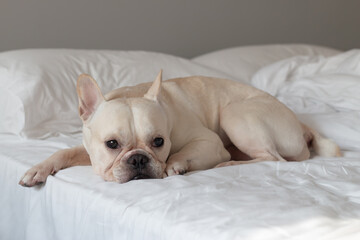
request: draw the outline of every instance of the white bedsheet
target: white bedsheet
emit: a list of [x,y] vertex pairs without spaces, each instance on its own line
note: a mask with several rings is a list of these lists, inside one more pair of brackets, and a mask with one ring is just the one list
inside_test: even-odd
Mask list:
[[20,141],[15,137],[1,136],[2,146],[0,156],[0,188],[2,192],[0,199],[1,208],[0,219],[0,239],[168,239],[349,239],[360,239],[360,153],[346,152],[344,157],[336,159],[315,158],[307,161],[283,163],[267,162],[208,170],[191,174],[187,176],[175,176],[160,180],[142,180],[119,184],[105,182],[93,173],[91,167],[74,167],[61,171],[54,176],[49,177],[44,187],[26,188],[17,185],[18,180],[27,168],[45,158],[57,149],[73,145],[74,139],[60,138],[43,141],[33,140]]
[[[358,90],[360,85],[359,58],[359,53],[351,52],[327,59],[305,60],[291,59],[266,67],[255,76],[252,83],[273,93],[297,112],[302,120],[325,135],[334,139],[344,151],[344,157],[336,158],[315,157],[304,162],[266,162],[221,168],[161,179],[139,180],[121,184],[105,182],[93,173],[91,167],[75,167],[63,170],[48,179],[45,185],[32,188],[24,188],[16,184],[29,167],[41,161],[58,149],[69,147],[80,143],[80,136],[66,136],[41,140],[24,140],[8,135],[0,135],[0,207],[0,239],[157,239],[275,239],[360,239],[360,122]],[[338,68],[327,69],[331,61],[336,61],[338,66],[356,66],[347,72],[342,71]],[[338,81],[345,81],[350,89],[345,94]],[[319,84],[329,76],[335,85]],[[335,95],[336,100],[325,94],[328,90]],[[283,74],[284,78],[279,79],[279,73]],[[323,78],[326,69],[328,75]],[[302,94],[306,94],[306,98],[301,98]]]

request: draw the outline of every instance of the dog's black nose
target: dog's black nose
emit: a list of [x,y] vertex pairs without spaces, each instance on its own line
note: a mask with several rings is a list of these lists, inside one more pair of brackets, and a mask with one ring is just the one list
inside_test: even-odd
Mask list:
[[145,168],[147,163],[149,162],[149,158],[146,156],[142,154],[133,154],[127,161],[127,163],[133,167],[135,169],[140,169]]

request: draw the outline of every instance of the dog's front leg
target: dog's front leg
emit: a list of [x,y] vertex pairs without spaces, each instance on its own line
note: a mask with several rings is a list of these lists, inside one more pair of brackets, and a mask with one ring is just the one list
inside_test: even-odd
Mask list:
[[167,162],[164,177],[174,175],[183,174],[189,171],[204,170],[212,168],[218,164],[222,162],[229,161],[231,157],[228,151],[224,147],[222,142],[218,136],[214,133],[207,129],[207,131],[201,132],[200,136],[194,137],[193,140],[188,143],[178,152],[170,156]]
[[27,171],[21,179],[19,184],[26,187],[31,187],[35,185],[40,184],[46,181],[47,176],[54,174],[58,171],[65,168],[73,166],[82,165],[90,165],[90,159],[88,154],[83,146],[79,146],[71,148],[58,151],[42,162],[36,165]]

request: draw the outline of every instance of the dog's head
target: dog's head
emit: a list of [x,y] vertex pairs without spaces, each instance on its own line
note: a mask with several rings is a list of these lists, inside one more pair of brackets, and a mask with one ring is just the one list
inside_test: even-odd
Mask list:
[[135,179],[146,178],[162,178],[171,146],[170,137],[170,129],[164,109],[159,98],[162,80],[160,72],[155,81],[144,96],[132,98],[117,98],[107,101],[102,94],[95,80],[87,75],[82,75],[78,78],[77,87],[79,102],[79,110],[80,116],[83,122],[83,143],[90,157],[92,165],[96,173],[100,175],[107,181],[114,181],[122,183]]

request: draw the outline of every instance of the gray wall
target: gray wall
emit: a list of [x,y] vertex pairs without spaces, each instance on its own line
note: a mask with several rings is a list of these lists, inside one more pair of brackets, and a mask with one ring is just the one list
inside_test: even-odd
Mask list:
[[355,0],[216,0],[94,0],[0,0],[0,51],[23,48],[72,48],[97,49],[142,50],[157,51],[189,57],[226,47],[255,44],[280,43],[307,43],[325,45],[345,50],[360,47],[360,1]]

